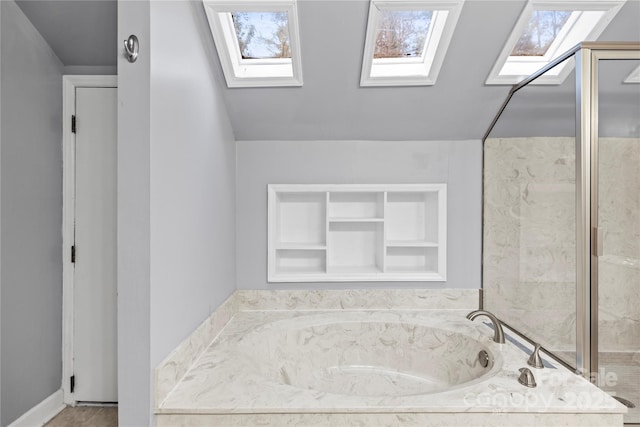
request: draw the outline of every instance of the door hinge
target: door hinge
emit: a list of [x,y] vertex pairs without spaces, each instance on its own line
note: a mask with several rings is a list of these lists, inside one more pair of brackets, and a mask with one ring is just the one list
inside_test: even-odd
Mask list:
[[77,116],[73,115],[71,117],[71,132],[75,134],[76,132],[76,124],[77,122],[76,117]]
[[70,393],[74,393],[75,385],[75,375],[74,375],[70,377]]
[[76,257],[76,248],[74,244],[72,247],[71,245],[71,263],[75,263]]

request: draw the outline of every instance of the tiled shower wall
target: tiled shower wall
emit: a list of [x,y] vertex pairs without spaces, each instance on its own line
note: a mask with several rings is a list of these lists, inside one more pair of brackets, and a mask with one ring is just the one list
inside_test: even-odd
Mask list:
[[548,347],[560,351],[575,351],[575,167],[574,138],[503,138],[486,140],[484,153],[483,286],[485,308],[492,311],[505,322]]
[[640,138],[601,138],[599,154],[599,179],[600,185],[599,198],[599,226],[604,229],[604,254],[599,260],[599,347],[601,352],[636,352],[636,357],[640,359],[640,277],[640,168]]
[[[535,138],[492,138],[485,142],[484,188],[483,281],[485,308],[494,312],[507,323],[553,350],[569,353],[575,351],[575,163],[574,138]],[[640,347],[640,224],[637,219],[640,208],[640,169],[640,139],[601,138],[600,167],[600,225],[605,228],[604,256],[600,258],[600,352],[637,352]]]

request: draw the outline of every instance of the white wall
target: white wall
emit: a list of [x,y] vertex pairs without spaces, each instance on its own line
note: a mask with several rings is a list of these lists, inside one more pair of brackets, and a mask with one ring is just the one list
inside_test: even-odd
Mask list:
[[[237,285],[239,289],[277,289],[362,288],[366,287],[391,288],[407,287],[434,288],[479,288],[481,255],[481,183],[482,153],[481,141],[241,141],[237,143],[237,254]],[[429,282],[323,283],[289,284],[267,283],[267,184],[292,184],[315,183],[448,183],[448,226],[447,282]]]
[[13,1],[1,1],[0,5],[1,15],[1,128],[0,132],[1,184],[1,276],[1,364],[2,414],[0,425],[8,424],[61,387],[62,284],[62,247],[61,232],[62,200],[62,119],[61,115],[62,95],[62,65],[48,45]]
[[119,422],[121,426],[142,426],[153,424],[152,369],[163,359],[207,317],[235,288],[235,237],[234,232],[235,146],[230,124],[219,95],[221,78],[209,62],[213,47],[200,2],[167,1],[163,2],[120,2],[118,10],[119,39],[123,40],[130,34],[136,34],[140,40],[140,56],[136,63],[130,64],[120,55],[118,61],[119,84],[118,199],[119,379]]

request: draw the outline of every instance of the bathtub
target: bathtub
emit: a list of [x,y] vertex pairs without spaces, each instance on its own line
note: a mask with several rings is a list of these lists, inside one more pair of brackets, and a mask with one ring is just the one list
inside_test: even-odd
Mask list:
[[351,310],[311,311],[281,310],[277,311],[240,311],[235,313],[219,335],[191,365],[187,371],[156,408],[158,426],[269,425],[311,425],[324,426],[357,425],[375,426],[390,425],[424,426],[435,425],[621,425],[625,408],[588,382],[547,358],[544,362],[550,367],[540,370],[532,369],[538,384],[537,388],[528,388],[518,383],[518,369],[527,366],[526,344],[509,335],[506,344],[493,343],[491,328],[479,318],[473,322],[465,318],[466,310]]
[[[296,316],[261,326],[238,337],[236,351],[245,361],[244,372],[253,370],[255,375],[271,383],[308,391],[363,398],[363,404],[370,398],[396,397],[436,393],[470,385],[497,373],[502,365],[502,356],[495,351],[495,346],[475,334],[472,324],[459,325],[463,332],[455,332],[445,325],[412,316],[386,312],[344,312],[338,317],[333,313]],[[481,351],[488,365],[481,366],[479,355]]]

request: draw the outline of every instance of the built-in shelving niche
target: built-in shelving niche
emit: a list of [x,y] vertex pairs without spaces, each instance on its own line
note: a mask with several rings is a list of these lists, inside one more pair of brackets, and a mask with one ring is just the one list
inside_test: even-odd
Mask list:
[[274,282],[386,281],[446,281],[446,184],[348,185],[301,185],[268,185],[268,281]]

